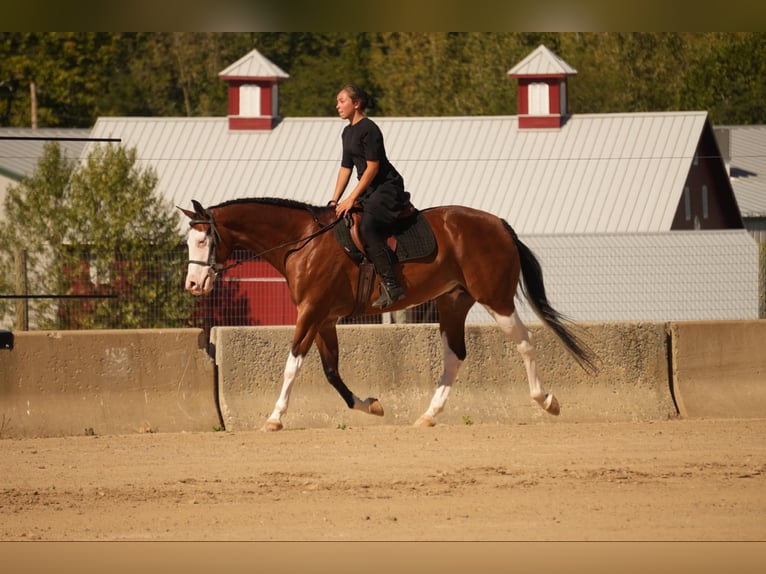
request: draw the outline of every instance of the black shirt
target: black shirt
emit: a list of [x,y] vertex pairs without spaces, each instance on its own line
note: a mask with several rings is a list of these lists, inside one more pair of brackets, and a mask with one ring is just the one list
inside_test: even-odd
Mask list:
[[365,117],[354,125],[350,124],[345,127],[342,134],[343,151],[341,165],[347,168],[356,167],[357,176],[359,180],[367,167],[367,161],[379,161],[379,170],[376,176],[368,188],[370,192],[383,183],[393,184],[403,189],[403,181],[400,175],[387,158],[384,144],[383,135],[379,127],[369,118]]

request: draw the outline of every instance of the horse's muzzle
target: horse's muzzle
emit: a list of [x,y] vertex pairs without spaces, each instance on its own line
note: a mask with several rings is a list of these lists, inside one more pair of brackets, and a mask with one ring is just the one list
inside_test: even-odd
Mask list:
[[202,277],[201,281],[196,281],[193,279],[188,277],[185,285],[185,289],[196,296],[206,295],[212,291],[214,283],[217,277],[217,273],[212,267],[208,266],[207,271]]

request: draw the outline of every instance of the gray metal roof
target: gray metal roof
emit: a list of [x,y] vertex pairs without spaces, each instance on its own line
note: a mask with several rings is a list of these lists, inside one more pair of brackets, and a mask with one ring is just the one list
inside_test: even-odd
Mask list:
[[[504,217],[522,234],[638,232],[669,231],[706,118],[706,112],[642,113],[572,115],[561,129],[518,129],[517,116],[436,117],[426,118],[373,117],[385,134],[388,156],[403,176],[417,208],[449,204],[471,205]],[[158,192],[174,205],[189,206],[192,198],[208,206],[238,197],[285,197],[316,204],[325,204],[332,194],[340,160],[340,134],[346,122],[337,118],[285,118],[271,131],[229,130],[227,118],[99,118],[90,136],[121,138],[124,145],[137,148],[140,166],[153,166],[159,175]]]
[[[49,142],[37,139],[30,140],[0,139],[0,173],[11,179],[18,181],[23,177],[32,175],[36,169],[39,160],[43,154],[44,147]],[[91,129],[43,128],[34,129],[30,128],[0,128],[0,136],[7,137],[34,138],[67,137],[86,138],[90,136]],[[78,141],[61,141],[60,146],[67,157],[73,160],[78,158],[85,146],[86,142]]]
[[[758,318],[758,245],[745,230],[711,230],[707,231],[678,231],[658,233],[613,233],[586,235],[528,235],[520,237],[536,254],[543,269],[547,295],[554,308],[578,321],[647,321],[734,320]],[[477,305],[470,312],[468,321],[478,323],[494,322],[484,309]],[[539,322],[528,306],[520,301],[519,314],[525,322]]]
[[721,146],[727,148],[720,151],[727,158],[732,186],[743,217],[766,217],[766,125],[746,125],[744,126],[717,126],[715,131]]

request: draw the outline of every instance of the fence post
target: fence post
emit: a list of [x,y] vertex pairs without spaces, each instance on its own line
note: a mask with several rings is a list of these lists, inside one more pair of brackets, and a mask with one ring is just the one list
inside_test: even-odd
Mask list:
[[[16,290],[16,295],[28,295],[27,260],[27,254],[26,250],[22,248],[18,248],[15,253],[15,268]],[[17,329],[23,331],[29,331],[28,304],[29,299],[25,298],[16,299],[16,307]]]

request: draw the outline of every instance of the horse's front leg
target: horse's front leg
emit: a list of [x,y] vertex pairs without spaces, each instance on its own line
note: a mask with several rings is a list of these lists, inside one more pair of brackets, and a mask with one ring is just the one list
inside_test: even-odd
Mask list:
[[304,318],[299,316],[293,338],[291,350],[285,365],[283,383],[280,393],[275,405],[274,409],[261,429],[265,431],[278,431],[283,428],[282,417],[286,414],[293,385],[300,371],[305,357],[314,341],[316,334],[316,327]]
[[286,414],[289,403],[290,394],[294,382],[301,368],[303,361],[303,355],[295,356],[291,350],[286,363],[283,380],[283,383],[279,397],[271,414],[263,426],[262,430],[267,431],[277,431],[283,429],[283,424],[280,419]]
[[320,354],[324,372],[327,379],[341,396],[349,408],[378,416],[384,416],[384,410],[377,398],[369,397],[363,401],[349,390],[341,378],[338,370],[339,358],[339,347],[335,319],[325,323],[317,334],[316,339],[317,348]]

